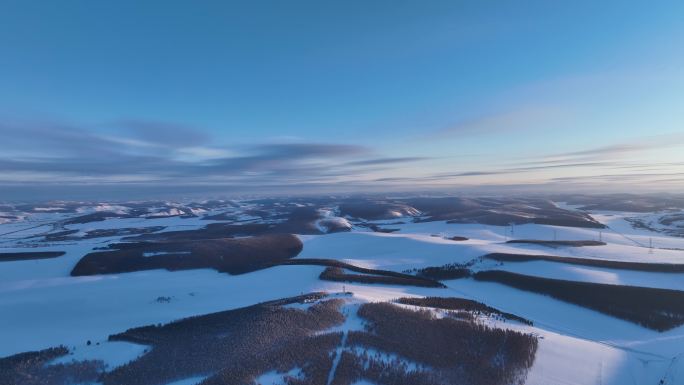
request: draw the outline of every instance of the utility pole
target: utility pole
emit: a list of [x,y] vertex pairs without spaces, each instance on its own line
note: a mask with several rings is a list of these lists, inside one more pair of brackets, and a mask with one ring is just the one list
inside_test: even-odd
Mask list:
[[553,231],[553,240],[556,241],[557,239],[557,231],[555,228]]
[[599,231],[599,242],[602,242],[602,231]]
[[653,245],[652,238],[649,238],[649,254],[653,254]]

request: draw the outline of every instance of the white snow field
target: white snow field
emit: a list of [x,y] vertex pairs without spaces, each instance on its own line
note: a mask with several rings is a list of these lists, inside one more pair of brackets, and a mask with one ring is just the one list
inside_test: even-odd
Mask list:
[[[21,220],[0,223],[0,253],[50,251],[66,251],[65,255],[58,258],[0,262],[0,357],[61,345],[67,346],[72,353],[54,362],[89,359],[103,359],[110,370],[146,353],[148,346],[122,342],[107,342],[108,336],[133,327],[167,322],[186,317],[242,307],[265,301],[317,291],[352,292],[345,309],[349,316],[339,331],[360,330],[364,326],[353,310],[364,302],[387,301],[402,297],[419,296],[464,297],[533,320],[534,326],[508,321],[484,320],[500,326],[533,333],[541,338],[537,355],[526,381],[527,385],[613,385],[684,384],[684,326],[661,332],[546,296],[469,278],[444,281],[448,288],[425,288],[409,286],[343,283],[323,281],[318,277],[324,267],[299,265],[279,266],[240,275],[231,275],[208,269],[177,271],[155,270],[118,274],[73,277],[68,274],[79,259],[95,248],[119,240],[121,236],[40,243],[27,241],[28,237],[52,231],[53,223],[67,217],[46,208]],[[684,239],[659,232],[633,228],[627,220],[633,213],[603,212],[591,213],[594,218],[610,227],[605,229],[564,227],[544,225],[494,226],[475,224],[449,224],[443,221],[414,223],[408,218],[376,222],[398,231],[391,233],[374,232],[327,212],[325,217],[352,227],[352,231],[318,235],[299,235],[305,248],[296,258],[318,258],[337,259],[362,267],[398,271],[470,261],[488,253],[544,254],[571,257],[639,262],[684,263]],[[542,261],[496,263],[485,261],[474,265],[474,269],[494,268],[528,275],[578,281],[684,290],[684,273],[661,273],[610,269]],[[185,218],[172,209],[164,213],[172,216],[160,218],[115,218],[89,223],[65,225],[65,229],[83,234],[90,230],[164,226],[164,231],[197,229],[215,222],[193,217]],[[512,238],[547,240],[603,240],[606,246],[560,247],[504,243]],[[265,373],[258,381],[263,384],[278,384],[283,373]],[[168,385],[193,385],[206,377],[192,377]],[[119,206],[103,206],[99,210],[125,210]],[[468,237],[466,241],[448,240],[452,236]],[[258,217],[245,216],[245,220],[258,222]]]

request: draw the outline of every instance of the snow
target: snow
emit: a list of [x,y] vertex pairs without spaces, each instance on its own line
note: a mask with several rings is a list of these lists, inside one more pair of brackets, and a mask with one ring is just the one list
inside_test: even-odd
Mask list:
[[605,212],[591,213],[594,218],[609,226],[610,230],[623,237],[626,243],[640,246],[644,248],[648,246],[651,240],[655,248],[684,248],[684,238],[668,236],[664,233],[651,231],[647,229],[633,228],[631,223],[626,218],[642,218],[651,217],[655,214],[631,213]]
[[684,273],[659,273],[612,269],[574,265],[544,261],[531,261],[529,262],[519,262],[503,263],[503,265],[497,265],[494,269],[508,271],[521,274],[529,274],[533,272],[535,276],[558,279],[609,284],[649,287],[680,290],[684,291]]
[[327,217],[317,221],[315,225],[321,232],[326,233],[335,228],[341,228],[352,229],[353,225],[346,219],[341,217]]
[[63,210],[63,208],[61,207],[35,207],[33,210],[37,212],[54,212]]
[[284,383],[283,380],[286,376],[297,377],[301,374],[301,368],[294,368],[284,373],[279,373],[275,371],[268,372],[258,377],[255,381],[256,384],[261,385],[279,385]]
[[63,251],[67,253],[62,256],[54,258],[20,261],[0,262],[0,294],[3,287],[10,287],[16,284],[27,284],[32,281],[31,285],[41,285],[40,280],[59,278],[72,279],[69,275],[72,269],[78,261],[95,247],[103,245],[99,241],[91,240],[88,242],[83,242],[67,244],[55,246],[36,248],[0,248],[0,252],[28,252],[51,251]]
[[[12,286],[13,290],[0,292],[0,307],[3,315],[0,320],[0,357],[20,352],[41,349],[62,344],[69,346],[79,345],[88,340],[97,341],[105,340],[110,334],[124,331],[130,327],[169,322],[181,318],[251,305],[256,303],[318,290],[318,276],[323,268],[318,266],[281,266],[244,275],[232,276],[209,269],[170,272],[163,270],[146,271],[119,275],[71,278],[60,281],[51,281],[50,287],[32,286],[22,289]],[[173,301],[161,304],[155,300],[159,297],[173,297]]]
[[4,213],[0,212],[0,224],[5,224],[13,222],[17,220],[17,219],[12,218],[8,215]]
[[208,377],[209,376],[195,376],[193,377],[192,377],[176,381],[166,384],[167,385],[196,385],[198,384]]
[[188,251],[178,251],[172,252],[160,251],[158,252],[145,252],[143,253],[143,257],[163,256],[164,255],[189,255],[192,253]]
[[172,208],[172,209],[156,211],[153,213],[147,216],[147,218],[152,218],[170,216],[178,216],[183,215],[186,213],[181,210],[177,208]]
[[331,209],[319,209],[318,212],[321,216],[321,219],[318,219],[315,223],[316,228],[323,233],[328,233],[332,229],[337,228],[341,228],[352,229],[353,225],[345,218],[341,217],[335,215],[335,211]]
[[163,226],[167,227],[163,231],[187,230],[198,229],[217,221],[205,220],[198,217],[182,218],[175,216],[168,217],[138,218],[111,218],[104,221],[91,222],[80,224],[68,224],[64,229],[75,229],[83,231],[126,228],[137,228],[159,226]]
[[526,385],[543,385],[552,384],[565,385],[606,384],[625,385],[633,382],[625,380],[624,375],[620,375],[621,366],[626,359],[627,354],[619,350],[591,342],[552,333],[546,333],[540,341],[534,365],[527,378]]
[[103,341],[91,341],[90,346],[85,342],[76,346],[69,346],[70,352],[68,355],[60,357],[50,362],[49,364],[68,363],[72,361],[93,360],[103,360],[108,370],[122,365],[142,355],[149,350],[148,346],[125,342],[101,340]]
[[304,250],[297,258],[326,258],[339,259],[360,266],[371,268],[379,268],[398,271],[419,266],[440,265],[457,261],[465,261],[470,258],[460,258],[455,242],[423,235],[404,234],[400,235],[369,232],[345,232],[303,238]]
[[[534,321],[533,327],[514,322],[485,320],[499,326],[533,333],[541,337],[537,357],[527,379],[526,385],[559,384],[657,384],[663,377],[668,385],[684,383],[684,326],[661,333],[585,308],[496,283],[463,279],[446,281],[447,289],[403,286],[353,284],[318,280],[322,266],[282,266],[236,276],[205,269],[172,272],[159,270],[100,276],[72,277],[68,274],[81,257],[94,249],[121,238],[116,237],[38,244],[31,237],[53,230],[55,223],[74,215],[48,211],[28,214],[26,220],[0,224],[0,252],[65,251],[65,256],[40,260],[0,262],[0,357],[65,344],[72,353],[54,362],[87,359],[103,359],[111,369],[143,354],[148,347],[124,342],[108,342],[106,337],[132,327],[167,322],[189,316],[236,308],[274,299],[315,291],[327,291],[347,301],[341,311],[347,315],[345,323],[329,331],[363,330],[363,320],[356,315],[356,309],[364,302],[388,301],[405,296],[455,296],[473,299]],[[475,224],[449,224],[445,222],[391,223],[399,232],[378,233],[355,227],[349,232],[320,235],[299,235],[305,248],[297,258],[333,258],[364,267],[398,271],[457,262],[464,263],[488,253],[546,254],[570,257],[643,262],[684,263],[684,240],[665,233],[633,228],[626,218],[638,216],[653,222],[660,214],[592,212],[593,217],[611,227],[607,229],[576,228],[529,224],[512,227]],[[601,268],[542,261],[499,263],[486,261],[475,265],[477,269],[493,268],[535,276],[582,281],[684,290],[684,274],[642,272]],[[197,229],[215,221],[175,216],[160,218],[114,218],[99,222],[68,225],[63,228],[81,231],[135,227],[165,226],[164,231]],[[506,244],[507,239],[604,240],[607,246],[552,248],[530,244]],[[324,212],[318,227],[326,231],[325,221],[350,224],[331,209]],[[283,373],[271,372],[259,377],[261,384],[274,384],[282,380]],[[202,376],[180,380],[168,385],[193,385],[206,378]],[[101,203],[85,210],[114,211],[123,208]],[[445,239],[452,236],[469,237],[467,241],[457,242]],[[258,217],[247,217],[235,210],[236,216],[258,221]],[[160,303],[158,297],[170,297],[172,301]],[[169,206],[165,214],[181,212]],[[341,294],[343,287],[354,295]],[[656,248],[643,247],[652,241]],[[558,203],[559,208],[576,208]]]
[[[677,250],[653,250],[633,245],[620,236],[603,235],[603,240],[610,244],[606,246],[572,247],[552,248],[530,244],[506,244],[505,227],[464,224],[447,224],[443,222],[431,222],[397,225],[401,230],[394,233],[360,232],[351,232],[301,237],[305,246],[298,258],[333,258],[364,267],[398,271],[429,266],[439,266],[450,263],[463,263],[488,253],[547,254],[562,256],[598,259],[661,263],[684,263],[684,253]],[[560,228],[542,225],[524,225],[515,227],[516,238],[535,239],[550,239],[543,234],[549,234],[556,230],[558,239],[575,240],[598,239],[598,231],[594,229]],[[460,234],[470,240],[457,242],[445,238]],[[680,246],[684,245],[684,241],[680,240]]]
[[403,357],[393,353],[389,353],[370,348],[362,348],[357,346],[352,349],[356,354],[360,356],[366,353],[368,357],[385,363],[390,363],[399,362],[406,365],[407,369],[411,371],[422,370],[428,369],[428,367],[424,365],[409,360]]
[[114,204],[102,203],[103,204],[98,204],[94,206],[86,206],[76,209],[76,212],[83,214],[94,212],[112,212],[116,214],[126,214],[131,210],[127,207],[123,206]]

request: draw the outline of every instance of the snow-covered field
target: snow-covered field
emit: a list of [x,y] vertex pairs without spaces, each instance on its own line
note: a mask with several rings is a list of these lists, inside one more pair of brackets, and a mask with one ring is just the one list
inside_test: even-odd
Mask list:
[[[107,342],[107,336],[133,327],[167,322],[189,316],[242,307],[269,300],[318,291],[341,292],[343,287],[353,293],[348,306],[409,296],[451,296],[473,299],[533,321],[534,326],[494,321],[497,325],[533,333],[541,337],[537,357],[525,383],[531,385],[554,384],[660,384],[684,384],[684,325],[665,332],[657,332],[617,318],[548,297],[499,284],[468,279],[448,280],[446,289],[405,286],[340,283],[319,280],[322,266],[280,266],[241,275],[230,275],[210,269],[176,271],[156,270],[97,276],[72,277],[68,274],[82,256],[122,237],[96,238],[45,243],[31,242],[30,237],[53,231],[55,223],[72,214],[53,213],[48,207],[21,220],[0,222],[0,253],[35,251],[66,251],[64,256],[52,259],[0,262],[0,357],[64,344],[70,348],[72,354],[57,361],[102,359],[111,369],[145,353],[147,346],[121,342]],[[443,221],[412,223],[409,218],[398,218],[401,224],[382,225],[399,230],[392,233],[376,232],[354,225],[351,232],[317,235],[298,235],[305,246],[297,258],[324,258],[341,260],[362,267],[398,271],[470,261],[488,253],[548,254],[560,256],[642,262],[684,263],[684,240],[667,233],[633,228],[628,220],[635,213],[597,212],[591,215],[609,228],[604,229],[565,227],[531,224],[512,226],[493,226],[477,224],[449,224]],[[529,275],[578,281],[684,290],[684,273],[659,273],[609,269],[540,261],[498,264],[497,269]],[[167,209],[163,218],[112,218],[97,222],[63,225],[64,229],[77,230],[80,235],[92,230],[163,226],[165,231],[197,229],[213,222],[196,217],[183,217],[178,209]],[[552,248],[538,245],[504,243],[513,238],[547,240],[603,240],[606,246]],[[268,373],[259,378],[262,383],[277,383],[283,374]],[[358,321],[349,316],[341,331],[362,327]],[[324,217],[346,225],[352,223],[328,210]],[[175,381],[173,385],[199,383],[204,377]],[[93,209],[125,211],[125,207],[107,206]],[[468,237],[466,241],[449,241],[452,236]],[[258,221],[258,217],[242,217],[246,220]]]

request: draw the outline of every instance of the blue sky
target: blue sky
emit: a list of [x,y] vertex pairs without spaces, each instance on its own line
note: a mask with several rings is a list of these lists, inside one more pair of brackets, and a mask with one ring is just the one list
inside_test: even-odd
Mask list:
[[423,189],[524,189],[544,191],[681,191],[684,181],[684,4],[680,1],[349,1],[341,2],[307,1],[184,2],[0,1],[0,186],[8,195],[29,196],[48,187],[64,193],[128,188],[130,192],[176,187],[183,191],[267,192],[392,191]]

